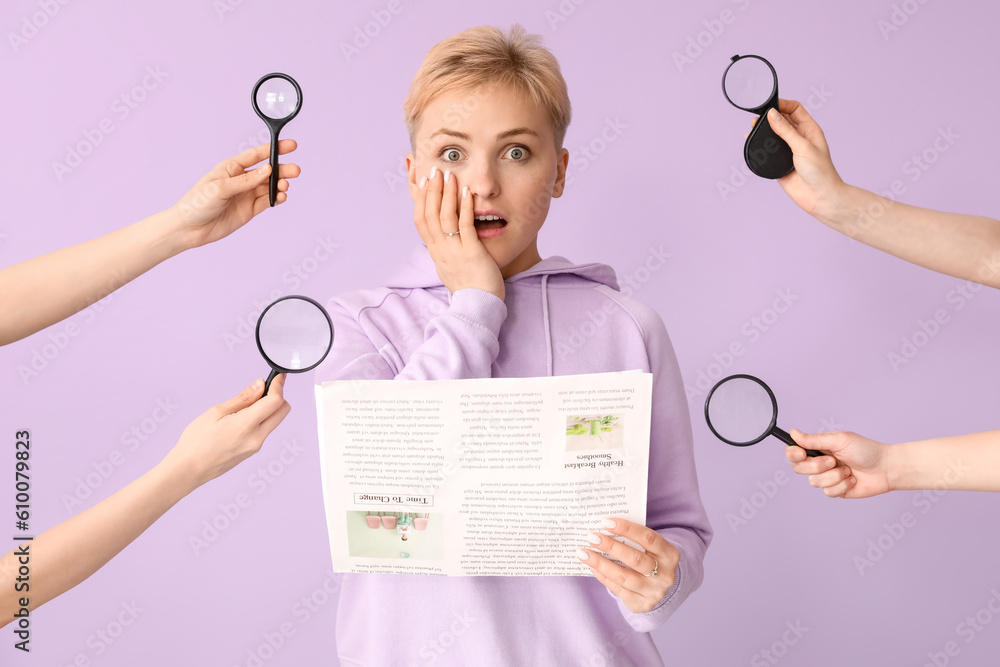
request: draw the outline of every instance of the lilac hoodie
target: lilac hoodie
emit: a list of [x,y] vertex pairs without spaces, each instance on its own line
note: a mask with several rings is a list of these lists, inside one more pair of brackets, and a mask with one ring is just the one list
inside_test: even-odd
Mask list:
[[675,584],[655,610],[642,614],[632,612],[593,577],[439,577],[415,575],[343,574],[336,629],[338,651],[343,665],[373,667],[424,665],[486,666],[613,665],[655,666],[663,664],[649,632],[663,623],[702,582],[704,555],[712,534],[698,491],[688,410],[678,365],[663,323],[653,309],[620,293],[613,269],[603,264],[574,265],[562,257],[551,257],[506,280],[506,300],[479,289],[462,289],[451,295],[441,283],[427,249],[421,245],[387,288],[350,293],[331,299],[327,304],[335,329],[335,343],[326,361],[317,369],[315,380],[386,379],[419,380],[566,375],[636,369],[653,373],[647,523],[681,551]]

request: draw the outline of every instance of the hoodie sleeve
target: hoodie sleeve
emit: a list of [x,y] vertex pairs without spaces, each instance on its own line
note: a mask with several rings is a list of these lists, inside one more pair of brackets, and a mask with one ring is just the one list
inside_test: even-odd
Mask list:
[[[504,301],[487,291],[476,289],[463,289],[452,294],[449,306],[429,321],[423,331],[423,341],[404,363],[386,337],[361,315],[356,317],[338,299],[332,299],[328,306],[335,333],[334,343],[328,357],[317,370],[316,381],[393,379],[406,380],[426,380],[484,378],[491,377],[492,365],[499,353],[499,331],[508,313]],[[407,298],[396,294],[390,294],[385,298]]]
[[666,329],[658,314],[644,306],[636,318],[643,330],[650,371],[653,375],[652,406],[648,479],[647,526],[657,531],[680,551],[680,560],[675,572],[675,581],[665,597],[654,609],[646,613],[633,613],[616,596],[621,613],[632,628],[640,632],[649,632],[666,622],[674,612],[702,583],[704,556],[712,537],[712,530],[700,497],[693,450],[693,439],[687,402],[680,370]]

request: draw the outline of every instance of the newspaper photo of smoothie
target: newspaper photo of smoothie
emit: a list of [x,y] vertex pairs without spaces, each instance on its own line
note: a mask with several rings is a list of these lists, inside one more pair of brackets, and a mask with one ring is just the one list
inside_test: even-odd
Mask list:
[[604,449],[621,449],[623,445],[624,420],[622,415],[603,415],[568,416],[566,423],[566,451],[582,451]]

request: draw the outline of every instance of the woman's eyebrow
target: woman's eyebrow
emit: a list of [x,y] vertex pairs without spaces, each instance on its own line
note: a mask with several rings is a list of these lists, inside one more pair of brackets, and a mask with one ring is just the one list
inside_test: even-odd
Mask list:
[[[500,133],[495,137],[499,141],[511,137],[521,135],[529,135],[537,137],[538,133],[530,128],[524,127],[507,130]],[[441,128],[432,134],[429,139],[432,139],[439,135],[445,135],[457,138],[466,141],[470,141],[470,137],[468,134],[446,128]]]
[[439,135],[445,135],[450,136],[467,141],[471,140],[468,134],[445,128],[442,128],[433,133],[429,138],[432,139]]
[[526,127],[519,128],[516,128],[502,132],[497,135],[497,140],[501,140],[518,135],[529,135],[537,137],[538,133],[531,129]]

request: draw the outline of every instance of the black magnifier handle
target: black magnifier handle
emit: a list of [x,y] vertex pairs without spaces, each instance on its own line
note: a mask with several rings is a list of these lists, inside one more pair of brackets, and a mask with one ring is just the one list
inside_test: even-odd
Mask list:
[[751,170],[759,176],[770,179],[778,179],[790,173],[794,168],[794,156],[790,147],[772,128],[767,115],[767,110],[771,108],[777,108],[777,103],[768,106],[758,120],[747,139],[744,149],[744,157]]
[[279,177],[278,148],[278,136],[280,131],[280,127],[269,124],[271,135],[271,144],[270,163],[271,171],[269,179],[269,203],[272,208],[276,204],[277,189]]
[[[799,446],[786,431],[774,425],[771,434],[790,446]],[[805,449],[808,457],[813,457],[822,456],[824,453],[818,450]]]
[[272,370],[265,382],[262,398],[267,396],[271,383],[276,376],[280,374],[280,371],[276,369],[272,369]]

